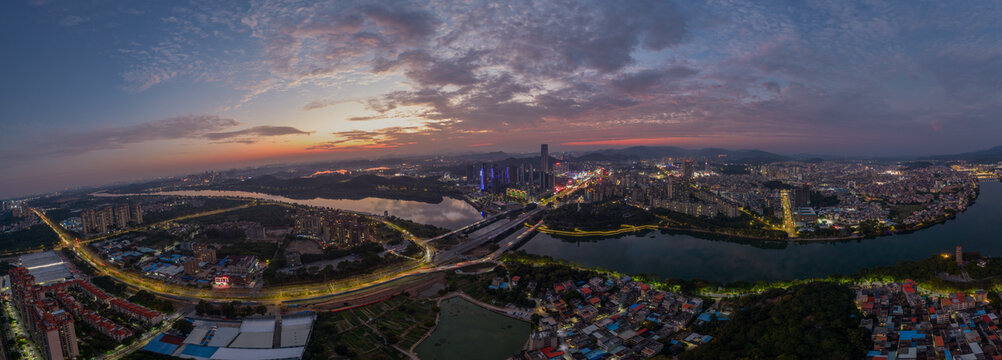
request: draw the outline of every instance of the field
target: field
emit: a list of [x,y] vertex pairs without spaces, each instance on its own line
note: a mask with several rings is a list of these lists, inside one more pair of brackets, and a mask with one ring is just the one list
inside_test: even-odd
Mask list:
[[395,296],[382,302],[354,309],[334,313],[320,312],[314,334],[310,341],[305,358],[309,359],[332,358],[371,359],[408,359],[401,351],[395,349],[392,345],[405,350],[412,346],[434,326],[437,309],[433,300],[414,300],[404,296]]

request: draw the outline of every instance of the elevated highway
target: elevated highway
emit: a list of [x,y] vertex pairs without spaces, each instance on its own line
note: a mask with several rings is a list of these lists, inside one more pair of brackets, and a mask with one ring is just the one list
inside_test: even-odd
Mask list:
[[446,263],[454,259],[467,252],[496,239],[501,235],[506,233],[516,227],[520,227],[524,223],[536,215],[542,212],[543,208],[537,208],[524,213],[515,218],[482,234],[479,234],[473,238],[449,250],[439,252],[434,259],[435,263],[440,264]]

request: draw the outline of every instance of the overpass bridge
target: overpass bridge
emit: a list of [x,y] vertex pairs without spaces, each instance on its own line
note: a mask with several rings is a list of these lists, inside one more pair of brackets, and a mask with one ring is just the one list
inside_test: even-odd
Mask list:
[[443,239],[461,233],[473,231],[483,226],[487,226],[494,221],[517,210],[507,210],[484,218],[478,221],[463,227],[424,241],[425,243]]
[[458,257],[463,254],[476,248],[490,241],[496,240],[500,235],[505,234],[514,228],[520,226],[533,217],[544,210],[541,208],[537,208],[524,213],[515,218],[504,223],[482,234],[480,234],[450,250],[442,251],[435,255],[434,261],[439,264],[445,263]]

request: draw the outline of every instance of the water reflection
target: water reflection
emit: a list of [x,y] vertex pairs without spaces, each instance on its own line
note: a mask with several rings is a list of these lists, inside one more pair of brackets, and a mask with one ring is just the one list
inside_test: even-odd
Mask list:
[[792,243],[784,248],[774,248],[724,241],[707,240],[681,234],[654,233],[607,239],[600,241],[574,242],[563,241],[540,233],[522,248],[528,252],[553,256],[589,266],[598,266],[629,273],[642,273],[674,278],[698,278],[722,282],[732,281],[779,280],[825,276],[833,274],[852,274],[863,268],[895,264],[903,260],[918,260],[938,253],[951,252],[956,245],[964,246],[965,251],[980,251],[983,255],[1002,256],[1002,245],[997,226],[1002,218],[1002,183],[982,183],[980,196],[974,205],[955,219],[914,233],[877,238],[831,243]]
[[152,193],[148,194],[125,194],[129,195],[149,195],[239,197],[267,200],[312,206],[334,208],[381,215],[386,211],[388,214],[420,223],[433,225],[451,229],[455,229],[477,221],[481,219],[481,213],[472,206],[464,201],[454,198],[444,197],[441,202],[437,204],[413,201],[377,198],[373,197],[355,200],[351,199],[328,199],[324,198],[304,199],[293,199],[281,196],[253,192],[216,190],[183,190]]

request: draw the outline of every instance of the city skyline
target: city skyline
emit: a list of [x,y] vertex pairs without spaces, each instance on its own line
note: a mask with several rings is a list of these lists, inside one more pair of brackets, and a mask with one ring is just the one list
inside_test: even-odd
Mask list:
[[230,4],[224,2],[155,4],[125,2],[92,4],[34,0],[3,3],[5,45],[14,55],[2,60],[4,116],[0,120],[0,188],[13,195],[206,170],[275,163],[450,152],[529,151],[545,142],[559,152],[644,145],[656,146],[754,148],[775,152],[886,156],[960,153],[999,145],[1002,72],[1002,41],[998,22],[1002,9],[991,3],[942,4],[816,3],[795,4],[638,2],[625,4],[589,3],[454,4],[447,2],[346,2]]

